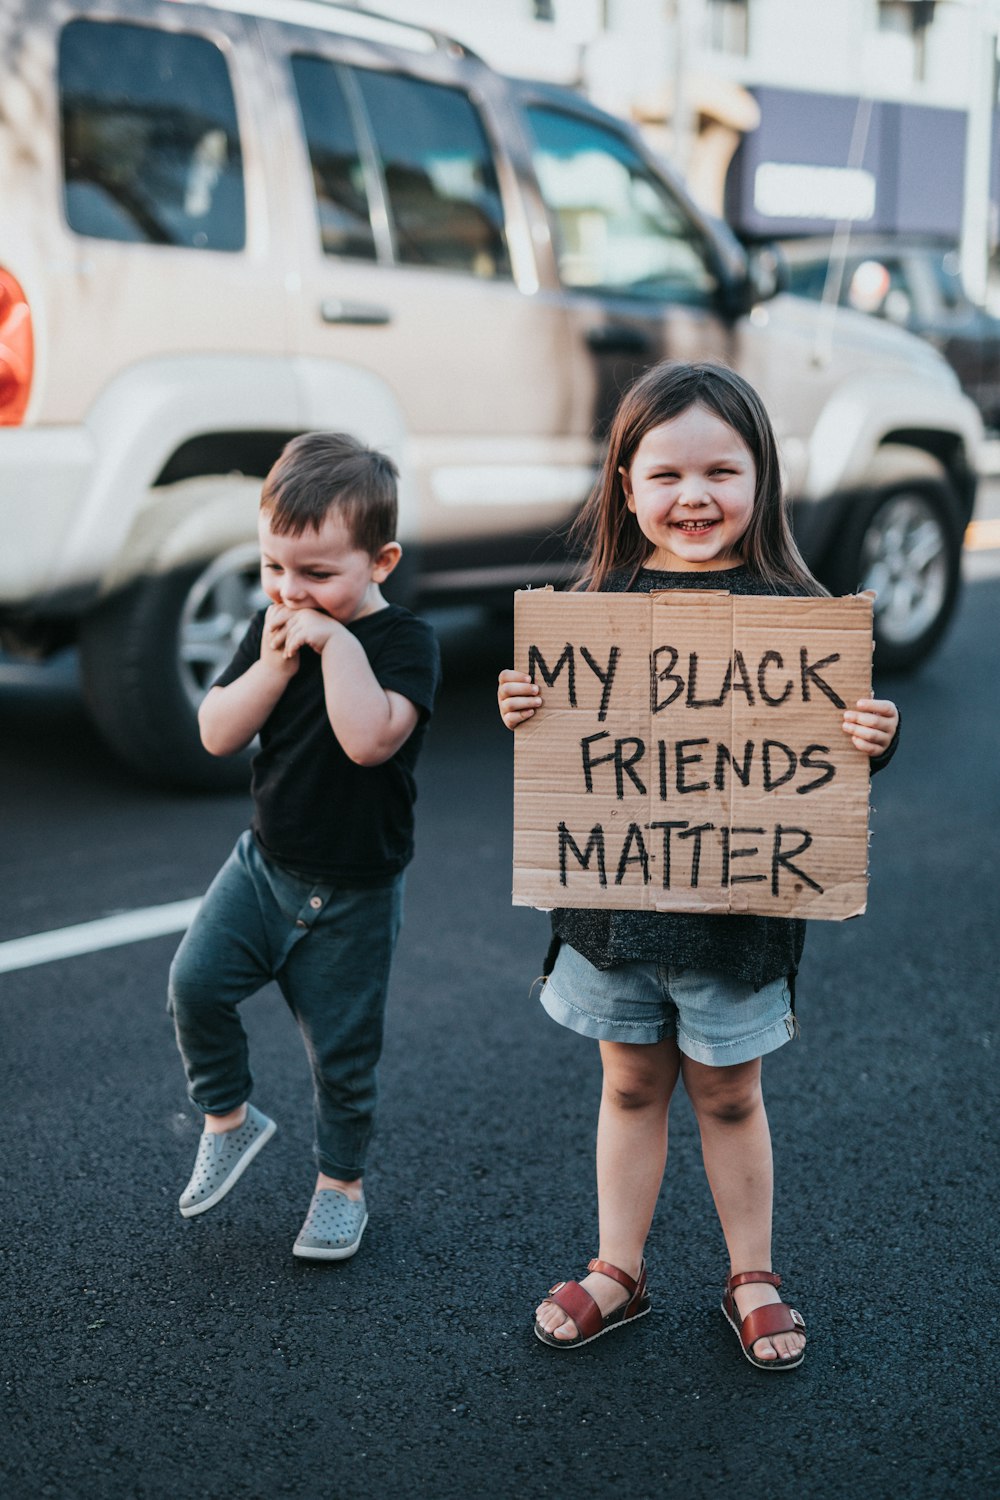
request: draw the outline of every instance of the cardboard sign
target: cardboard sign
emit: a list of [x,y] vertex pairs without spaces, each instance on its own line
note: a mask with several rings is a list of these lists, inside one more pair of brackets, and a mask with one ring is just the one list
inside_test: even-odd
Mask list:
[[842,732],[842,709],[871,694],[872,610],[868,599],[759,598],[696,590],[650,594],[560,593],[545,589],[515,595],[515,665],[539,684],[544,705],[515,732],[514,904],[721,913],[738,912],[841,920],[864,911],[867,891],[869,761]]

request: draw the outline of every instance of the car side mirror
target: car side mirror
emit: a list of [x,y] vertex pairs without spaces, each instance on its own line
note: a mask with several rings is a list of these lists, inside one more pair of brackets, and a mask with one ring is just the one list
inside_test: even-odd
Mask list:
[[781,250],[776,244],[767,243],[751,247],[747,254],[747,281],[751,300],[750,305],[769,300],[787,289],[789,284],[789,275],[787,263]]
[[745,254],[745,268],[744,275],[729,285],[726,299],[727,309],[735,316],[745,315],[755,306],[772,298],[789,287],[789,276],[787,263],[778,245],[767,243],[747,247]]

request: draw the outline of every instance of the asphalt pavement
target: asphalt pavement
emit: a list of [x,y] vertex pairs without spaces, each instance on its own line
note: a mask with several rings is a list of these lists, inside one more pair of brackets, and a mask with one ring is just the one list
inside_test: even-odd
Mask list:
[[[597,1247],[592,1153],[600,1077],[595,1046],[552,1025],[529,992],[545,952],[547,919],[510,905],[511,745],[494,708],[496,670],[511,657],[505,621],[445,621],[447,685],[421,762],[418,841],[392,988],[379,1134],[368,1180],[371,1221],[359,1256],[341,1265],[304,1264],[290,1255],[313,1181],[308,1073],[297,1032],[274,988],[247,1003],[258,1104],[278,1120],[279,1134],[217,1210],[187,1221],[175,1209],[198,1143],[163,999],[175,936],[153,939],[1,974],[3,1123],[0,1323],[3,1333],[0,1491],[6,1500],[453,1500],[644,1500],[648,1497],[941,1500],[996,1494],[996,977],[1000,955],[998,570],[980,565],[945,644],[919,675],[878,683],[903,709],[904,745],[874,789],[871,899],[864,919],[812,925],[799,986],[800,1039],[768,1060],[764,1078],[776,1154],[775,1263],[810,1326],[809,1356],[800,1371],[763,1375],[746,1363],[717,1307],[726,1263],[686,1099],[674,1102],[669,1170],[647,1251],[653,1316],[580,1352],[551,1352],[531,1336],[531,1309],[554,1280],[580,1274]],[[126,777],[87,726],[70,657],[41,674],[8,673],[0,688],[4,836],[0,870],[0,941],[199,894],[248,820],[247,798],[165,795]]]

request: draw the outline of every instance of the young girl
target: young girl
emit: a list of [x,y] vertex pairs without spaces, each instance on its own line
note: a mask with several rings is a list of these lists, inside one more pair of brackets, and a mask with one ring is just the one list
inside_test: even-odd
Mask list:
[[[582,1282],[559,1282],[536,1310],[535,1334],[552,1348],[573,1349],[650,1311],[643,1252],[666,1162],[668,1108],[680,1075],[699,1123],[705,1167],[729,1253],[730,1269],[721,1306],[748,1359],[761,1370],[787,1370],[803,1362],[805,1322],[779,1298],[780,1278],[771,1272],[772,1158],[768,1124],[761,1092],[761,1058],[793,1036],[792,992],[804,938],[804,921],[778,918],[558,909],[541,1002],[554,1020],[600,1042],[604,1079],[596,1141],[600,1251]],[[759,396],[741,377],[720,365],[665,364],[648,371],[624,396],[613,424],[601,477],[577,524],[588,552],[584,588],[614,592],[717,588],[744,595],[821,595],[826,592],[808,571],[792,539],[782,496],[776,440]],[[843,715],[843,731],[877,771],[895,751],[899,717],[892,702],[864,699]],[[501,671],[498,700],[503,723],[514,730],[542,705],[539,690],[523,672]]]

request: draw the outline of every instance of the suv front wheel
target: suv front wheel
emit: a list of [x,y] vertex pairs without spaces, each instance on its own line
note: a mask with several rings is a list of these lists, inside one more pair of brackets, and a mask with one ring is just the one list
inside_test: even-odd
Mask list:
[[145,778],[181,788],[212,791],[247,788],[249,751],[225,759],[210,756],[201,745],[197,723],[197,704],[233,655],[254,612],[266,602],[259,584],[259,555],[256,546],[237,547],[208,562],[142,578],[111,595],[84,619],[80,642],[84,692],[94,721],[116,754]]
[[834,591],[847,593],[870,589],[876,593],[875,614],[876,664],[881,671],[909,671],[926,657],[947,626],[958,598],[961,566],[962,528],[951,493],[944,482],[921,478],[878,492],[856,510],[844,534],[833,569]]

